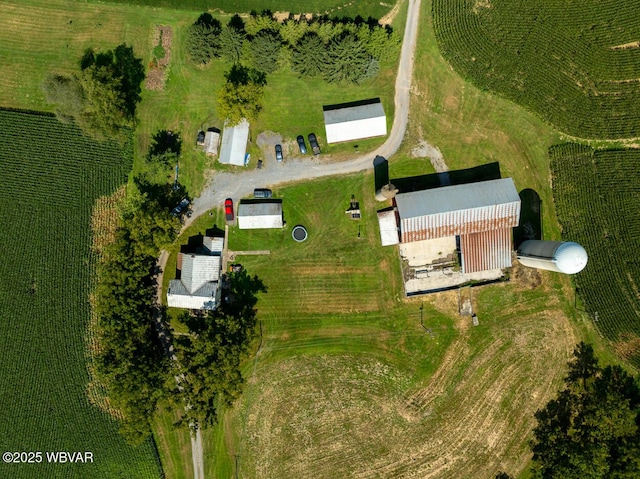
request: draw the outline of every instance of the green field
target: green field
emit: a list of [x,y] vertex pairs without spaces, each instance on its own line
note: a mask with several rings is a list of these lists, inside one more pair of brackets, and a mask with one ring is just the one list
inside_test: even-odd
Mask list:
[[356,16],[380,18],[394,5],[389,1],[390,5],[374,0],[355,0],[351,1],[339,0],[311,0],[307,1],[299,0],[219,0],[214,4],[207,0],[110,0],[111,3],[119,3],[126,4],[200,11],[214,10],[230,13],[247,13],[254,11],[270,10],[274,12],[290,12],[294,14],[306,13],[325,14],[331,17]]
[[638,260],[638,250],[640,246],[640,219],[636,213],[640,202],[640,176],[638,169],[640,149],[598,150],[575,144],[564,144],[550,149],[555,201],[557,205],[559,220],[563,227],[563,239],[578,242],[584,246],[589,256],[587,267],[576,276],[576,285],[585,309],[602,335],[610,341],[614,350],[636,367],[640,367],[640,266]]
[[637,21],[638,3],[632,0],[620,1],[613,0],[574,2],[559,0],[532,2],[525,0],[433,0],[434,29],[443,55],[462,76],[468,78],[480,88],[493,91],[535,112],[563,132],[577,137],[610,139],[640,137],[640,84],[637,77],[640,66],[640,25]]
[[3,221],[0,239],[4,252],[0,268],[0,344],[3,354],[0,376],[2,387],[0,393],[0,451],[91,451],[95,462],[83,464],[0,464],[0,476],[15,478],[112,478],[119,477],[158,478],[162,472],[155,446],[150,440],[135,448],[128,446],[119,434],[117,421],[89,403],[87,392],[88,383],[86,337],[90,311],[88,300],[91,284],[91,269],[95,259],[90,252],[90,218],[95,200],[102,195],[109,195],[124,182],[131,167],[131,145],[121,148],[116,145],[96,143],[82,136],[77,128],[63,125],[51,116],[0,110],[0,124],[3,134],[0,140],[0,168],[3,180],[0,189],[0,211]]

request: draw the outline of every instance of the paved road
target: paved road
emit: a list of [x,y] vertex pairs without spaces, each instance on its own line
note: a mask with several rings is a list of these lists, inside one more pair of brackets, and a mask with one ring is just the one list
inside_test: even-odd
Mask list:
[[[373,159],[378,155],[388,159],[397,151],[404,137],[408,120],[410,92],[419,19],[421,0],[409,0],[408,12],[395,87],[395,113],[391,130],[385,143],[373,152],[357,156],[350,160],[337,163],[323,163],[316,159],[301,159],[287,160],[283,163],[267,165],[262,169],[241,170],[236,173],[217,173],[203,190],[200,197],[195,198],[192,207],[193,213],[191,218],[186,219],[183,230],[202,214],[215,207],[222,207],[225,198],[242,198],[250,195],[254,188],[269,186],[329,176],[348,174],[373,168]],[[202,436],[199,431],[191,436],[194,471],[194,479],[204,479],[204,469]],[[157,263],[160,269],[164,271],[168,255],[163,251]],[[160,277],[158,283],[158,299],[161,295],[162,282]]]

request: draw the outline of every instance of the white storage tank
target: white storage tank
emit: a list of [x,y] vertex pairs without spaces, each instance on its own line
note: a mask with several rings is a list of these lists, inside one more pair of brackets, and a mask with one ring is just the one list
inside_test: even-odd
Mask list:
[[577,243],[573,242],[547,241],[535,240],[529,240],[522,243],[518,249],[517,253],[517,257],[521,264],[530,267],[568,274],[575,274],[583,270],[587,263],[588,257],[584,248]]

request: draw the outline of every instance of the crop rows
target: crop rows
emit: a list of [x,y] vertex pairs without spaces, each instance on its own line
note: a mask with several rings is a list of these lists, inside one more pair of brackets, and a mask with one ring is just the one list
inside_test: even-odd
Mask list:
[[584,246],[589,256],[587,267],[576,276],[576,285],[586,309],[603,335],[612,342],[615,349],[634,364],[640,367],[640,260],[638,254],[640,247],[640,219],[637,214],[637,206],[640,202],[640,172],[637,167],[640,160],[640,150],[596,150],[576,144],[566,144],[551,148],[550,152],[554,195],[559,220],[563,229],[563,239],[576,241]]
[[433,0],[434,28],[442,54],[462,75],[469,78],[480,88],[494,91],[536,112],[547,121],[566,133],[585,138],[627,138],[640,136],[640,110],[636,107],[640,101],[640,48],[614,48],[640,39],[640,25],[637,21],[637,3],[631,0],[594,2],[570,2],[555,0],[544,2],[531,2],[524,0],[492,0],[487,8],[484,3],[464,0]]
[[161,473],[154,445],[150,441],[137,448],[129,447],[117,432],[118,424],[106,414],[89,404],[86,391],[88,382],[85,336],[89,319],[89,297],[91,281],[90,219],[92,207],[97,198],[111,193],[124,181],[131,164],[131,147],[121,148],[114,144],[97,143],[82,136],[77,128],[61,124],[51,116],[0,110],[0,165],[2,180],[0,184],[0,214],[3,226],[0,230],[3,260],[0,264],[0,344],[3,356],[0,374],[2,397],[0,412],[0,451],[91,451],[96,459],[92,464],[58,466],[45,464],[0,464],[0,477],[51,478],[60,477],[69,478],[158,477]]

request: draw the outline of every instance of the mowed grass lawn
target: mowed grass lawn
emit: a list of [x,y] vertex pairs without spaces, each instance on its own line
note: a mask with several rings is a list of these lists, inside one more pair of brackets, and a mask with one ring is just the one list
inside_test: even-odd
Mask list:
[[[223,127],[223,120],[216,116],[216,95],[225,82],[224,75],[231,65],[220,59],[204,67],[195,66],[187,61],[184,44],[188,26],[198,18],[199,12],[172,9],[109,3],[28,0],[3,4],[3,28],[0,32],[0,68],[4,73],[0,79],[0,106],[43,111],[53,111],[51,106],[46,104],[40,87],[49,72],[69,74],[77,71],[80,57],[86,48],[109,49],[123,43],[133,46],[135,54],[143,59],[145,66],[150,62],[153,48],[153,34],[156,25],[167,25],[173,28],[173,41],[165,91],[156,92],[144,89],[138,111],[140,121],[136,140],[136,158],[141,159],[147,153],[153,133],[166,129],[182,133],[183,149],[180,165],[180,179],[191,196],[197,196],[206,181],[205,170],[216,165],[194,146],[198,129],[212,126]],[[341,145],[327,148],[323,138],[324,134],[322,105],[380,96],[390,119],[393,112],[394,59],[383,64],[379,77],[363,85],[332,85],[320,80],[303,81],[285,69],[268,76],[262,113],[251,129],[252,156],[256,159],[263,155],[255,143],[258,133],[267,130],[282,134],[285,142],[295,143],[295,136],[315,131],[325,152],[343,154],[353,147]],[[383,141],[379,139],[363,143],[362,148],[373,148]],[[230,13],[219,17],[223,25],[230,17]],[[142,164],[136,163],[133,171],[138,171]],[[360,14],[367,16],[366,10]]]
[[[560,385],[563,367],[577,339],[564,296],[570,293],[559,276],[544,274],[541,287],[533,288],[527,277],[514,274],[514,282],[474,289],[471,294],[482,326],[473,328],[469,317],[459,317],[457,291],[403,300],[397,249],[380,247],[375,210],[385,205],[374,201],[372,172],[273,189],[276,196],[282,199],[287,226],[281,230],[229,230],[230,250],[270,250],[269,256],[240,255],[235,259],[264,281],[269,291],[261,296],[257,307],[263,336],[256,356],[245,363],[246,389],[206,443],[207,474],[220,478],[236,471],[241,478],[326,478],[356,475],[392,477],[493,477],[500,468],[519,474],[530,460],[527,443],[534,422],[533,415]],[[391,165],[391,173],[426,167],[423,160],[403,159]],[[352,193],[360,203],[363,219],[354,222],[344,213]],[[295,244],[290,231],[298,223],[308,227],[309,240]]]
[[290,12],[294,14],[306,13],[323,14],[340,17],[360,15],[365,18],[369,16],[379,18],[386,14],[393,5],[391,2],[386,3],[374,0],[353,0],[348,2],[342,0],[221,0],[212,5],[208,0],[111,0],[112,3],[120,3],[146,5],[150,6],[191,10],[205,10],[213,8],[223,12],[230,12],[247,13],[253,11],[260,12],[267,9],[276,12]]

